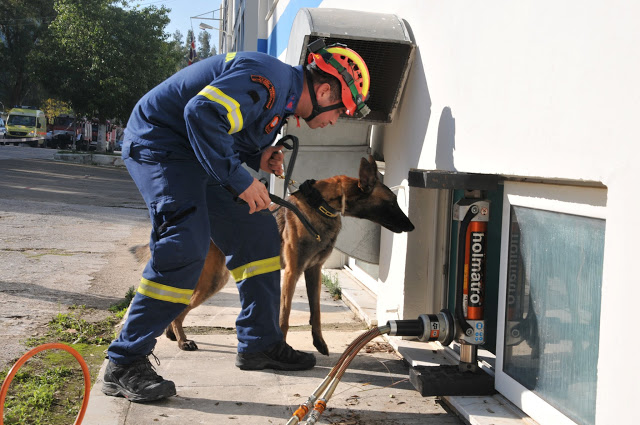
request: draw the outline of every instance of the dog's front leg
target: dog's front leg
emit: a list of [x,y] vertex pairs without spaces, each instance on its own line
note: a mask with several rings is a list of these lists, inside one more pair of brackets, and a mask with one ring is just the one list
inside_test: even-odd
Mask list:
[[322,263],[309,268],[305,272],[305,279],[310,310],[310,323],[312,328],[313,344],[320,353],[324,355],[329,355],[328,347],[322,336],[320,304],[321,284],[321,273]]

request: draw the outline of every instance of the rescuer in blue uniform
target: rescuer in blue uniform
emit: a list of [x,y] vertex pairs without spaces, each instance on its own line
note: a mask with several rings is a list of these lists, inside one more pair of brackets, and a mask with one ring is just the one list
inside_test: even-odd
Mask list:
[[[309,56],[308,65],[292,67],[266,54],[251,52],[228,53],[203,60],[183,69],[153,89],[139,100],[128,120],[121,155],[148,207],[152,225],[150,244],[151,258],[146,266],[123,328],[108,350],[109,361],[104,376],[103,392],[108,395],[126,397],[132,401],[150,401],[176,395],[175,384],[157,375],[148,358],[162,332],[187,306],[203,266],[211,239],[223,252],[240,293],[241,311],[236,322],[238,343],[237,366],[246,370],[272,369],[299,370],[312,368],[315,364],[314,354],[297,351],[284,342],[278,323],[280,295],[280,240],[274,216],[267,214],[253,214],[270,206],[269,194],[265,186],[246,171],[241,164],[278,175],[282,174],[283,153],[273,143],[284,121],[292,115],[304,118],[311,129],[333,125],[342,113],[353,116],[363,115],[369,110],[364,103],[368,95],[369,73],[358,53],[341,45],[326,47],[322,43]],[[235,194],[247,204],[234,202]]]

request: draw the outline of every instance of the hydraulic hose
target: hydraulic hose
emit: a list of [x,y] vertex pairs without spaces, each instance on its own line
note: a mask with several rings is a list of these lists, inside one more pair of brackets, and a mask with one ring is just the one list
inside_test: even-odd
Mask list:
[[452,342],[455,333],[454,318],[448,310],[442,309],[438,314],[422,314],[415,320],[389,320],[385,325],[374,328],[358,336],[345,350],[329,373],[307,400],[296,409],[286,425],[296,425],[309,414],[306,425],[314,425],[326,408],[329,400],[332,396],[346,370],[359,352],[366,344],[376,337],[385,334],[393,336],[411,336],[418,337],[420,341],[436,341],[446,346]]
[[336,363],[329,373],[317,388],[313,392],[305,403],[301,404],[287,423],[287,425],[294,425],[303,420],[306,415],[313,409],[316,402],[322,393],[329,385],[337,373],[340,366],[353,350],[353,348],[366,338],[373,329],[368,332],[362,334],[355,339],[344,351]]
[[286,424],[287,425],[296,425],[305,418],[307,414],[311,411],[306,423],[309,425],[314,425],[326,408],[327,403],[333,394],[341,378],[351,362],[362,348],[370,341],[381,334],[388,333],[390,329],[387,325],[374,328],[362,334],[351,343],[345,350],[333,368],[321,383],[314,391],[305,403],[301,404]]
[[420,341],[436,341],[446,346],[452,342],[455,333],[454,318],[448,310],[442,309],[438,314],[422,314],[415,320],[389,320],[385,325],[374,328],[358,336],[345,350],[329,373],[307,400],[296,409],[286,425],[296,425],[309,414],[306,425],[314,425],[326,408],[329,400],[332,396],[346,370],[359,352],[366,344],[376,337],[385,334],[393,336],[411,336],[418,337]]
[[82,405],[75,422],[74,425],[78,425],[82,423],[88,405],[91,388],[91,381],[88,366],[80,354],[74,349],[66,344],[56,343],[47,343],[34,348],[23,355],[10,370],[0,390],[0,425],[3,425],[4,406],[7,393],[10,385],[14,377],[18,371],[25,363],[28,360],[36,354],[42,351],[52,349],[61,349],[66,351],[73,355],[80,364],[83,373],[85,390]]

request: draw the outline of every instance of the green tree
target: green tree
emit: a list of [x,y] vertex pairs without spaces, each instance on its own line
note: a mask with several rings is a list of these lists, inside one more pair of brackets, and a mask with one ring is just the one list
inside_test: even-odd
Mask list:
[[176,72],[181,69],[187,66],[187,61],[189,50],[188,45],[183,42],[183,38],[182,33],[177,29],[172,36],[172,39],[170,43],[170,48],[174,57],[178,58],[177,61],[175,70]]
[[27,104],[38,107],[45,95],[38,83],[37,75],[39,71],[33,59],[48,33],[48,25],[55,17],[53,6],[54,0],[0,0],[0,100],[4,105],[6,109],[17,104]]
[[[192,34],[194,34],[192,30],[188,30],[186,38],[184,40],[182,34],[179,30],[176,30],[172,36],[171,48],[174,53],[181,58],[177,67],[176,71],[185,67],[188,66],[189,54]],[[196,55],[194,62],[217,54],[217,50],[215,46],[210,46],[210,35],[205,32],[200,32],[196,46]]]
[[50,121],[49,123],[53,123],[53,118],[59,115],[64,114],[72,114],[73,112],[68,104],[64,102],[59,101],[55,99],[46,99],[41,103],[40,108],[43,111]]
[[71,105],[78,116],[96,117],[103,121],[114,118],[126,121],[137,100],[150,89],[175,72],[177,63],[180,59],[163,32],[169,21],[166,8],[152,6],[144,8],[122,8],[118,0],[56,0],[54,5],[57,15],[50,26],[50,37],[45,40],[44,45],[46,54],[41,54],[38,62],[42,69],[41,74],[54,97]]
[[216,47],[211,45],[211,36],[209,32],[205,31],[201,31],[198,36],[198,40],[199,44],[197,51],[198,56],[200,59],[204,59],[208,57],[213,56],[217,54]]

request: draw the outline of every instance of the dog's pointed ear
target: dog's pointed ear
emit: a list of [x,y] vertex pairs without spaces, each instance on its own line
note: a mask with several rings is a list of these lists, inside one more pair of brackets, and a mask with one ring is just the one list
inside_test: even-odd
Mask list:
[[370,154],[368,162],[364,157],[361,160],[359,172],[359,179],[358,188],[365,193],[370,193],[373,189],[377,181],[377,166],[375,161]]

